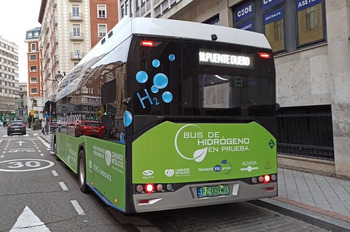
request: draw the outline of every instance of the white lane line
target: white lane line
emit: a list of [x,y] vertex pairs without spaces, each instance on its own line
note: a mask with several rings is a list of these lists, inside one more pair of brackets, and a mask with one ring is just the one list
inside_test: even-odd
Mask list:
[[38,150],[38,152],[41,152],[41,150]]
[[4,139],[0,139],[0,144],[3,140]]
[[39,136],[37,138],[48,148],[50,148],[50,144],[48,143],[43,139]]
[[3,155],[4,154],[7,152],[3,151]]
[[4,155],[1,155],[0,158],[4,158]]
[[54,176],[58,176],[58,173],[54,170],[51,171]]
[[65,186],[64,182],[59,182],[60,185],[63,190],[64,191],[68,191],[68,189],[66,185]]
[[45,155],[43,154],[39,154],[43,157]]
[[78,214],[79,215],[86,215],[86,214],[79,204],[76,200],[71,200],[71,202],[73,206]]

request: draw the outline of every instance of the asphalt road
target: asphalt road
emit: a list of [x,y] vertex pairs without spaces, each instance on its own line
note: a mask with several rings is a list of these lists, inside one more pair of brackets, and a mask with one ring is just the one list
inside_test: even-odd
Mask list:
[[27,131],[27,135],[19,135],[7,136],[6,128],[0,128],[0,230],[5,232],[30,231],[36,232],[53,231],[82,231],[87,232],[91,231],[106,232],[111,231],[126,232],[192,231],[281,231],[326,231],[320,228],[281,214],[245,202],[215,206],[150,213],[133,216],[126,216],[119,212],[106,206],[100,199],[93,194],[82,194],[78,186],[76,175],[67,168],[62,162],[58,161],[50,153],[48,148],[49,144],[40,137],[40,131]]
[[7,136],[5,128],[0,128],[0,135],[0,231],[21,231],[25,228],[32,229],[28,231],[124,231],[130,231],[129,226],[121,226],[115,218],[106,209],[104,204],[92,194],[85,194],[81,193],[77,183],[76,175],[53,157],[48,150],[47,144],[38,136],[40,131],[36,132],[28,131],[27,135],[21,135]]

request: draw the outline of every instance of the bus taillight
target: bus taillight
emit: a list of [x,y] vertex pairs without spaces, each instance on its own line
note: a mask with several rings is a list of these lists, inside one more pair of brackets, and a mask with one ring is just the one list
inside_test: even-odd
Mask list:
[[142,46],[149,47],[154,47],[154,41],[141,41],[140,45]]
[[145,189],[146,193],[152,193],[154,190],[154,185],[152,184],[146,184]]
[[264,178],[264,182],[265,184],[270,182],[271,179],[269,175],[265,175]]
[[271,58],[271,54],[262,52],[258,52],[259,56],[262,58],[267,59]]

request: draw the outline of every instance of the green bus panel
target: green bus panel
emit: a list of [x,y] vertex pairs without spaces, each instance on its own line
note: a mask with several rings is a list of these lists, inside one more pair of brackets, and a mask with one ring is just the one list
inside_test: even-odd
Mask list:
[[277,173],[276,139],[269,132],[256,122],[252,122],[247,124],[194,124],[174,123],[166,121],[156,126],[145,133],[133,142],[132,146],[133,154],[132,164],[133,168],[132,173],[132,180],[134,184],[143,183],[179,183],[203,181],[211,181],[244,178],[268,174]]
[[84,145],[86,160],[86,175],[87,181],[92,186],[105,198],[114,206],[125,211],[125,199],[126,195],[125,184],[125,145],[86,136],[82,136],[77,138],[60,133],[56,133],[57,151],[58,156],[77,174],[78,153],[80,145]]

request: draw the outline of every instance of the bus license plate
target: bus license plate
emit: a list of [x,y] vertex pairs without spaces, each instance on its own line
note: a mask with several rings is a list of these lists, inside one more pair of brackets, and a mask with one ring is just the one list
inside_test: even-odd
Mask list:
[[201,187],[197,188],[197,192],[198,198],[208,197],[212,197],[219,196],[228,195],[230,194],[229,185],[217,185],[219,186],[215,186]]

